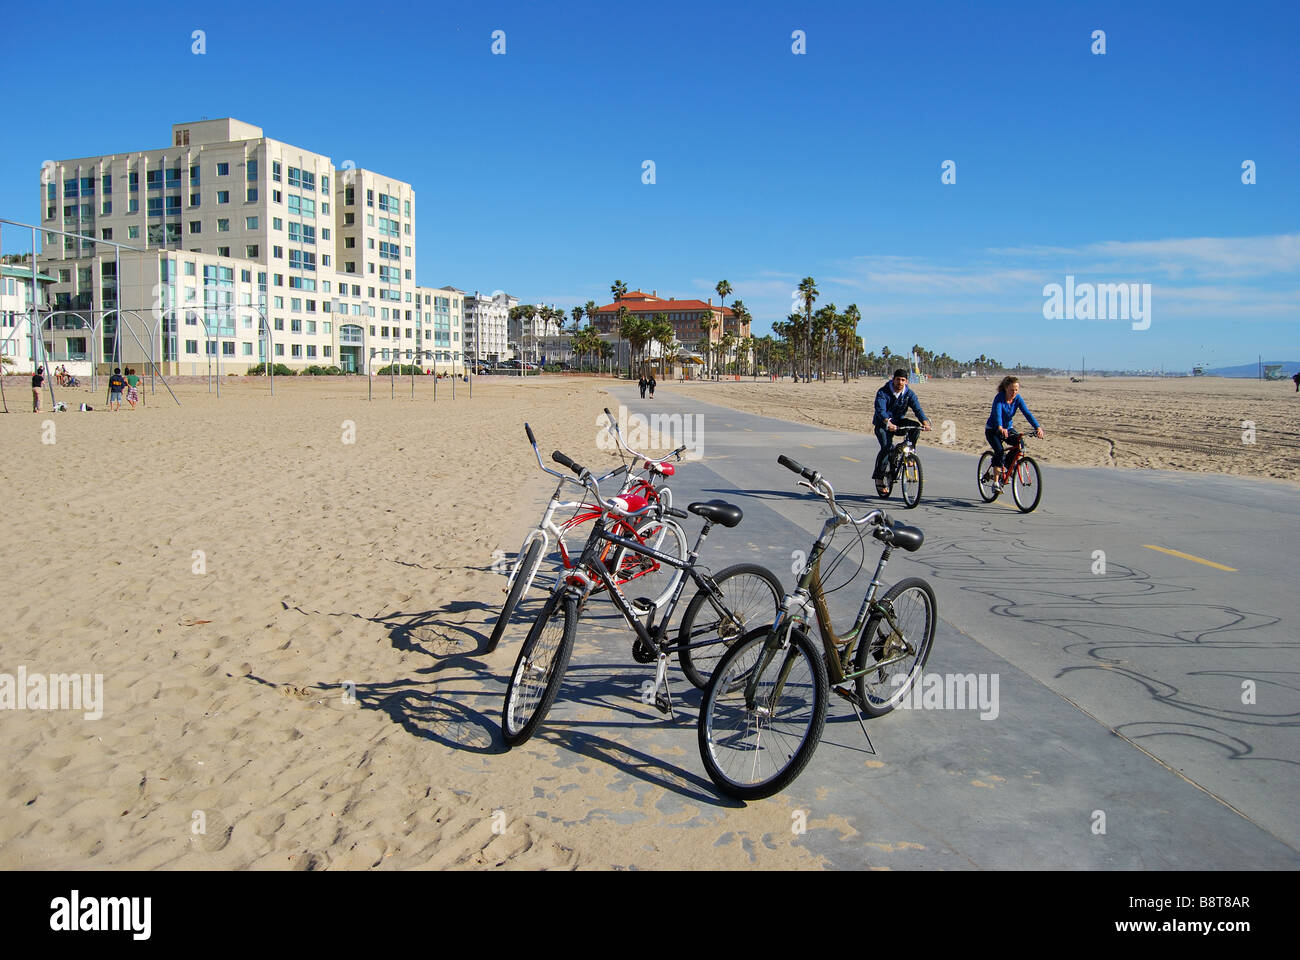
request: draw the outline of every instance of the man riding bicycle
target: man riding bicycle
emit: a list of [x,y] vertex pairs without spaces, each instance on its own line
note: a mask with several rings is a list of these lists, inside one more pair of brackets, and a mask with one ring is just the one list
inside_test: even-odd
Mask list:
[[1034,436],[1044,438],[1044,431],[1028,408],[1019,392],[1019,379],[1008,374],[1000,383],[998,392],[994,398],[990,415],[986,423],[986,437],[993,451],[994,489],[1001,490],[1006,478],[1004,445],[1002,441],[1011,434],[1012,419],[1019,409],[1034,429]]
[[923,412],[916,394],[908,386],[908,375],[906,369],[895,369],[892,379],[883,384],[876,394],[873,421],[874,432],[880,446],[872,478],[875,482],[879,496],[888,496],[889,490],[884,477],[892,444],[891,435],[900,429],[897,422],[905,416],[909,408],[914,410],[922,422],[922,427],[912,427],[906,431],[908,441],[915,447],[920,430],[931,430],[931,422]]

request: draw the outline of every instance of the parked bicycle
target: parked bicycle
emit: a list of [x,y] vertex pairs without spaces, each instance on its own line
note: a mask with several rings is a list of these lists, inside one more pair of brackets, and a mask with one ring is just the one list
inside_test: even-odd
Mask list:
[[909,509],[915,508],[920,500],[923,484],[923,473],[921,463],[915,452],[915,448],[910,438],[913,430],[922,430],[922,424],[911,420],[897,422],[897,436],[901,436],[901,440],[891,446],[884,474],[881,479],[888,492],[883,495],[887,500],[896,484],[901,484],[901,494],[905,507]]
[[[814,543],[797,588],[784,597],[774,623],[756,628],[730,647],[715,668],[705,693],[698,720],[698,737],[702,760],[711,779],[725,793],[744,800],[768,797],[791,783],[808,764],[821,738],[830,690],[852,703],[865,735],[862,715],[879,718],[893,710],[917,681],[930,655],[937,616],[937,602],[931,586],[919,577],[898,581],[877,600],[881,574],[894,548],[916,551],[925,540],[921,529],[892,521],[882,510],[873,510],[858,519],[837,503],[829,480],[783,455],[777,461],[803,478],[799,483],[824,500],[832,512]],[[826,601],[820,563],[837,528],[851,525],[865,551],[862,527],[885,546],[852,627],[842,634],[834,629]],[[818,652],[808,634],[813,617],[821,634],[822,650]],[[836,563],[846,556],[848,547],[837,556]],[[842,685],[853,680],[853,691]]]
[[[599,506],[582,501],[563,502],[561,495],[566,484],[572,484],[586,490],[577,480],[546,467],[541,458],[531,426],[525,422],[525,431],[541,469],[559,480],[537,527],[528,533],[515,558],[505,589],[507,596],[491,633],[485,652],[495,651],[518,604],[531,587],[545,557],[558,547],[560,570],[569,570],[573,566],[565,537],[571,530],[600,516]],[[684,445],[661,459],[650,459],[636,453],[624,444],[615,421],[610,414],[610,429],[621,445],[644,464],[645,474],[635,473],[635,464],[625,464],[599,479],[605,481],[626,476],[620,495],[640,497],[649,502],[671,507],[671,491],[661,481],[674,474],[674,466],[667,460],[675,458],[679,461]],[[636,529],[629,526],[615,531],[680,558],[686,557],[687,535],[671,520],[655,517]],[[643,580],[642,589],[650,588],[652,576],[662,569],[657,561],[647,561],[620,551],[611,568],[620,585],[636,578]],[[663,603],[681,575],[675,573],[666,582],[653,583],[652,598],[657,604]],[[575,510],[572,516],[557,525],[555,519],[556,512],[569,509]]]
[[[1042,495],[1042,481],[1041,472],[1036,461],[1025,454],[1027,435],[1011,431],[1006,438],[1006,471],[1014,501],[1019,510],[1026,513],[1033,511],[1039,503]],[[1004,484],[997,481],[992,451],[985,451],[978,460],[977,481],[981,498],[985,502],[993,502],[1002,492]]]
[[[775,615],[782,585],[770,571],[753,564],[735,565],[711,577],[697,565],[701,547],[715,523],[731,529],[744,517],[740,507],[718,500],[691,503],[686,510],[704,519],[697,541],[684,560],[614,531],[618,525],[630,526],[656,510],[684,519],[688,514],[678,509],[658,507],[634,496],[602,499],[597,478],[557,450],[551,459],[570,469],[590,492],[601,511],[578,560],[559,581],[526,637],[510,677],[502,717],[503,740],[511,747],[530,739],[554,702],[571,653],[579,621],[593,590],[606,589],[612,602],[634,633],[632,656],[639,663],[656,664],[651,703],[671,718],[674,714],[667,672],[672,655],[741,637],[756,624],[769,622]],[[629,601],[601,557],[610,544],[630,554],[649,558],[684,573],[663,605],[647,600]],[[685,576],[699,588],[675,643],[668,636],[671,619],[686,585]],[[699,639],[689,621],[707,604],[717,617]]]

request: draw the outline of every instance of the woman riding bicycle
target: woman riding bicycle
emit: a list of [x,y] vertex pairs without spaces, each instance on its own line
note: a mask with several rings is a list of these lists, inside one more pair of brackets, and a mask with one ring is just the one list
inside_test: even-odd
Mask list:
[[1034,436],[1044,438],[1044,431],[1028,408],[1019,392],[1019,379],[1008,374],[999,384],[999,390],[993,401],[991,412],[986,424],[986,437],[993,451],[993,464],[995,472],[995,487],[1000,490],[1006,479],[1004,447],[1003,440],[1009,436],[1013,418],[1018,409],[1034,428]]

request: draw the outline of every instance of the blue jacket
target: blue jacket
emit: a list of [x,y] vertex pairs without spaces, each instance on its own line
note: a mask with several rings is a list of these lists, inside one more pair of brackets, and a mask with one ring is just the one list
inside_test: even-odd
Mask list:
[[884,384],[878,391],[875,398],[875,409],[873,419],[873,427],[883,427],[886,418],[897,424],[901,418],[905,417],[909,408],[915,410],[918,418],[923,422],[928,419],[920,406],[918,397],[910,386],[904,387],[902,394],[895,398],[892,389],[892,379]]
[[1024,402],[1022,395],[1018,393],[1014,401],[1009,403],[1005,399],[1002,391],[998,391],[993,402],[991,412],[986,424],[986,429],[993,429],[1002,428],[1011,429],[1012,420],[1017,410],[1020,410],[1035,430],[1039,429],[1039,424]]

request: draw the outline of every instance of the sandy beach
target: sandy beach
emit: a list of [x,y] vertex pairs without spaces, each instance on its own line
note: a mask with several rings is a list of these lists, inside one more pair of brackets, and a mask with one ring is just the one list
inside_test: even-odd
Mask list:
[[[201,382],[178,385],[179,407],[160,389],[140,411],[33,414],[20,377],[5,383],[11,414],[0,418],[10,531],[2,557],[9,598],[0,672],[103,674],[102,718],[67,710],[5,710],[1,760],[9,773],[0,820],[0,868],[348,869],[353,868],[807,868],[820,863],[791,833],[791,811],[778,799],[742,808],[703,807],[646,777],[631,783],[606,756],[581,755],[544,736],[506,754],[494,747],[500,705],[469,697],[507,674],[518,651],[518,635],[489,656],[474,656],[503,596],[492,558],[513,553],[552,483],[537,470],[521,426],[530,421],[545,454],[558,447],[590,466],[617,462],[597,447],[596,417],[610,401],[599,380],[482,378],[452,401],[449,385],[398,383],[396,401],[382,380],[368,403],[365,380],[282,380],[272,400],[264,382],[229,379],[218,401]],[[1046,462],[1221,471],[1300,482],[1300,402],[1289,384],[1210,380],[1061,382],[1026,379],[1023,392],[1049,433],[1032,451]],[[770,416],[866,432],[876,382],[852,384],[703,384],[663,386]],[[941,381],[918,386],[934,425],[954,421],[954,448],[978,453],[993,383]],[[103,400],[73,389],[59,394],[70,405]],[[1256,444],[1241,445],[1241,420],[1256,421]],[[647,764],[630,743],[621,765]],[[808,829],[852,829],[813,817]],[[683,752],[694,749],[694,721],[682,735]]]

